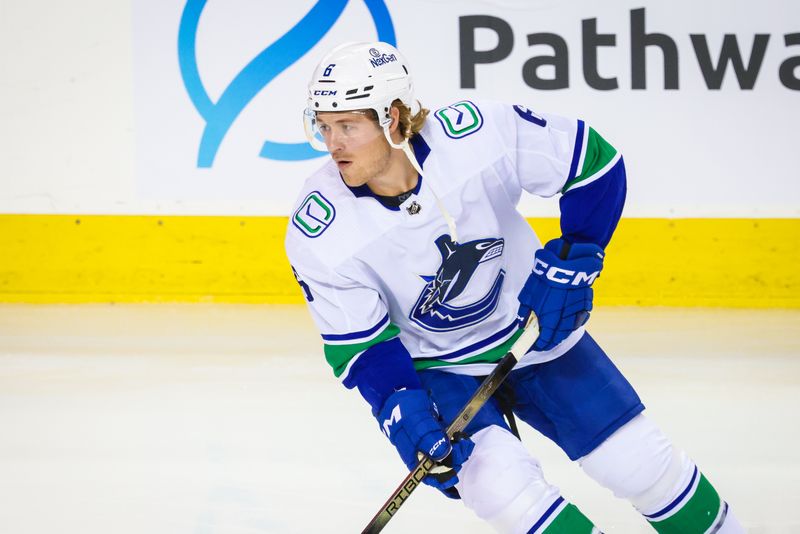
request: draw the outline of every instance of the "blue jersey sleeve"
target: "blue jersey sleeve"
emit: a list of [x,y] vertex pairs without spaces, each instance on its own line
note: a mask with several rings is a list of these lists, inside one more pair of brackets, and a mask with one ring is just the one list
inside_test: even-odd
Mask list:
[[576,149],[569,177],[563,188],[560,203],[562,237],[568,241],[574,243],[593,243],[605,248],[609,242],[620,218],[626,197],[626,175],[624,162],[619,152],[604,139],[592,128],[579,121],[580,126],[575,143]]
[[348,388],[356,387],[364,398],[371,406],[373,415],[377,416],[386,400],[393,393],[401,389],[422,389],[421,383],[414,369],[410,354],[398,337],[375,344],[358,356],[343,383]]
[[615,164],[600,178],[584,186],[566,192],[560,199],[561,223],[562,237],[572,243],[593,243],[605,248],[608,244],[621,216],[626,196],[626,174],[623,159],[619,158]]

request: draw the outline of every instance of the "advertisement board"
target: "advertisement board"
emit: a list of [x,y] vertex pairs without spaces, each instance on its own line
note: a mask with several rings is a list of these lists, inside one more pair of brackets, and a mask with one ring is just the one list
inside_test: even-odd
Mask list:
[[[433,110],[465,98],[501,100],[538,110],[584,119],[624,152],[631,182],[626,216],[797,216],[800,197],[794,130],[800,111],[800,5],[792,2],[678,2],[500,1],[319,0],[284,3],[231,0],[189,0],[182,2],[141,1],[134,3],[134,68],[136,135],[136,182],[140,196],[166,204],[201,205],[200,213],[286,215],[304,178],[325,160],[305,142],[301,118],[309,75],[323,54],[341,42],[382,40],[397,45],[412,66],[418,100]],[[528,197],[521,206],[526,215],[556,215],[555,204]]]

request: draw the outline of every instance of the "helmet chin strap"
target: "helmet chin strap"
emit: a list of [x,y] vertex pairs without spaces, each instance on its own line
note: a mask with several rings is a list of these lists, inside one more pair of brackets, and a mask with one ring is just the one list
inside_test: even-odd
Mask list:
[[[413,167],[421,177],[424,177],[423,171],[416,158],[408,142],[408,138],[404,138],[399,144],[394,142],[389,131],[389,126],[387,123],[383,128],[384,135],[390,146],[396,149],[402,150]],[[458,236],[455,221],[449,213],[432,186],[429,179],[425,179],[424,182],[431,192],[435,200],[437,207],[444,218],[450,231],[451,238],[454,243],[458,243]]]

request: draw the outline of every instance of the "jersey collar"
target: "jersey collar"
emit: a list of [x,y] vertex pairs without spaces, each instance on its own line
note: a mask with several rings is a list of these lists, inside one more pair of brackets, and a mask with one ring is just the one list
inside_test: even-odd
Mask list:
[[431,151],[429,146],[421,134],[418,133],[411,138],[409,142],[413,149],[415,156],[420,167],[424,169],[424,163]]

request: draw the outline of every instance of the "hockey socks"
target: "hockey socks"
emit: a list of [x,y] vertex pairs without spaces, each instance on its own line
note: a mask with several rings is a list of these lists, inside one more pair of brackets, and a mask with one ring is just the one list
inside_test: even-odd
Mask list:
[[683,490],[669,505],[652,514],[643,514],[658,533],[663,534],[687,534],[711,532],[717,532],[725,521],[728,506],[720,497],[715,489],[695,465],[693,473],[688,485]]
[[584,514],[574,505],[564,500],[563,497],[559,497],[540,520],[528,531],[528,534],[591,534],[600,532]]

